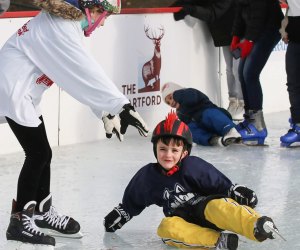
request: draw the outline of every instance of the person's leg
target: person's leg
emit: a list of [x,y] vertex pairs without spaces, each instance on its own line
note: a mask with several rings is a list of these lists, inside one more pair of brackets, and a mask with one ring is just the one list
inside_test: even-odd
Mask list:
[[201,248],[228,249],[237,249],[238,243],[238,236],[234,234],[222,233],[216,231],[212,229],[207,228],[194,224],[188,222],[180,217],[174,216],[172,217],[165,217],[161,222],[157,230],[157,233],[164,243],[170,246],[181,248]]
[[9,118],[7,118],[7,122],[18,140],[23,149],[25,153],[25,160],[19,176],[18,182],[17,193],[17,204],[16,211],[22,211],[23,207],[30,201],[37,201],[38,197],[44,196],[43,199],[49,194],[50,190],[50,165],[52,154],[52,152],[45,133],[45,129],[43,121],[38,127],[26,127],[18,124]]
[[193,142],[200,145],[207,146],[211,146],[210,142],[209,141],[213,135],[213,134],[205,129],[200,127],[196,122],[190,122],[188,125],[189,128],[192,134]]
[[239,60],[234,59],[232,53],[230,49],[230,46],[225,46],[223,47],[222,47],[224,59],[225,59],[226,67],[226,71],[227,81],[229,100],[229,104],[227,110],[231,115],[233,119],[238,121],[243,119],[244,108],[244,104],[242,91],[241,86],[238,75],[238,68]]
[[222,49],[224,58],[226,65],[226,76],[227,80],[228,94],[229,98],[238,98],[236,88],[236,81],[235,77],[233,73],[233,57],[230,50],[230,46],[223,46]]
[[299,146],[300,142],[300,43],[290,42],[287,49],[286,56],[286,62],[287,84],[287,88],[289,96],[290,104],[290,108],[291,118],[290,123],[291,127],[286,134],[280,137],[281,145],[286,147],[293,146]]
[[239,143],[240,141],[241,136],[237,130],[236,131],[236,126],[232,120],[223,112],[227,112],[225,110],[218,108],[207,108],[202,114],[202,122],[203,126],[207,128],[207,130],[214,134],[219,136],[222,137],[220,141],[220,142],[223,146],[227,146],[234,143]]
[[271,231],[263,224],[267,222],[267,224],[271,226],[277,230],[271,218],[263,216],[259,216],[261,215],[253,209],[247,206],[239,205],[237,202],[230,198],[221,198],[219,199],[214,199],[209,201],[205,207],[204,212],[204,217],[207,221],[211,223],[217,227],[224,230],[228,230],[244,236],[251,240],[258,241],[262,241],[268,238],[273,239],[274,237]]
[[218,108],[207,108],[202,114],[202,122],[203,126],[207,128],[207,130],[211,131],[211,132],[220,136],[224,136],[225,134],[229,132],[229,130],[235,127],[235,125],[231,119],[222,111]]
[[296,43],[290,42],[287,49],[286,56],[286,61],[287,83],[287,88],[289,96],[290,104],[291,105],[290,109],[292,121],[295,125],[296,124],[300,125],[300,43]]
[[[18,249],[23,243],[35,245],[43,245],[49,247],[46,249],[54,249],[55,243],[55,239],[40,232],[33,222],[33,218],[36,207],[36,198],[40,190],[46,194],[49,193],[50,179],[49,170],[44,171],[46,166],[51,160],[51,150],[47,138],[45,138],[45,130],[43,122],[37,127],[26,127],[18,124],[9,118],[6,119],[9,125],[22,147],[25,153],[25,160],[18,179],[17,196],[17,201],[13,200],[10,222],[6,232],[7,239],[11,245],[11,247],[15,247]],[[45,180],[42,184],[41,179]]]
[[247,101],[245,104],[247,110],[262,110],[263,100],[263,95],[260,80],[260,74],[268,60],[271,53],[273,49],[280,40],[280,33],[276,30],[271,31],[265,31],[261,36],[254,44],[253,48],[250,54],[247,58],[240,60],[243,61],[243,71],[239,73],[242,74],[243,83],[244,87],[243,93],[246,92],[247,94]]

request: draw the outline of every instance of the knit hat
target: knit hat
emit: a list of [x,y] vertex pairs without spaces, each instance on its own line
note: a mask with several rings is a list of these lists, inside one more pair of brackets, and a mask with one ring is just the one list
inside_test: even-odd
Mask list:
[[183,89],[183,87],[175,83],[171,82],[168,82],[163,85],[161,90],[163,101],[166,102],[165,100],[166,96],[167,96],[177,90],[182,89]]

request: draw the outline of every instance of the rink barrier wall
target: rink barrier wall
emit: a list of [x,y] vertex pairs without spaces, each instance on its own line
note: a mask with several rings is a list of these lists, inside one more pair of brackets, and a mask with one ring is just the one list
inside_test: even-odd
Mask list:
[[[167,81],[174,81],[184,86],[197,88],[205,93],[217,104],[226,108],[228,100],[225,65],[221,49],[214,47],[210,34],[205,23],[189,16],[182,21],[176,22],[174,21],[172,12],[177,12],[177,8],[162,8],[158,10],[148,9],[148,14],[142,9],[133,9],[123,10],[121,15],[113,15],[106,21],[105,26],[94,32],[90,38],[84,38],[84,43],[118,87],[120,91],[124,93],[144,118],[151,131],[157,123],[163,119],[170,109],[161,99],[160,86]],[[88,107],[84,106],[53,84],[51,88],[45,92],[41,105],[48,135],[51,146],[65,145],[88,142],[106,138],[102,122],[97,119]],[[262,85],[264,93],[264,113],[275,112],[288,109],[289,105],[286,87],[286,79],[284,59],[286,47],[281,41],[273,52],[261,76]],[[162,36],[160,40],[161,65],[159,82],[150,78],[150,85],[146,89],[142,73],[143,66],[152,59],[156,45],[148,38],[145,32],[145,28],[150,28],[150,36]],[[29,13],[19,13],[24,17],[16,17],[14,13],[7,12],[4,18],[0,18],[0,48],[6,40],[34,15],[39,12],[31,12],[32,16],[25,16]],[[0,155],[22,150],[7,124],[0,124]],[[135,129],[129,128],[123,143],[126,143],[126,136],[138,135]]]

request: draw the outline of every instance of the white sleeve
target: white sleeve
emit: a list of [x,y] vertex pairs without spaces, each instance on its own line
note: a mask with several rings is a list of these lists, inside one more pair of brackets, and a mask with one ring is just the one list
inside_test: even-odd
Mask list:
[[107,111],[113,115],[120,111],[124,104],[129,103],[129,101],[119,90],[107,75],[99,64],[83,46],[82,39],[82,32],[79,22],[67,20],[52,16],[46,13],[41,13],[38,17],[29,22],[28,26],[29,30],[24,37],[20,37],[22,48],[28,56],[40,69],[44,73],[59,86],[70,95],[82,103],[87,105],[95,112],[99,115],[103,110]]

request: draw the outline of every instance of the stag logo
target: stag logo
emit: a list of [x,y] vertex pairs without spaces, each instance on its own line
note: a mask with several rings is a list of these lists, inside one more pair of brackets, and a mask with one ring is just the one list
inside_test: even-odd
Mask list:
[[142,70],[142,76],[144,83],[144,87],[138,91],[140,92],[159,91],[160,89],[160,81],[161,59],[161,49],[160,51],[161,39],[163,38],[165,31],[163,27],[159,28],[157,32],[153,30],[148,27],[144,27],[144,31],[146,35],[149,39],[153,41],[154,45],[154,53],[152,58],[143,65]]

